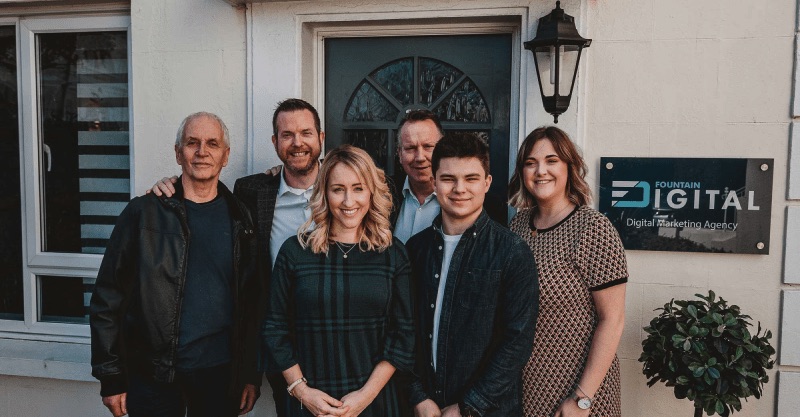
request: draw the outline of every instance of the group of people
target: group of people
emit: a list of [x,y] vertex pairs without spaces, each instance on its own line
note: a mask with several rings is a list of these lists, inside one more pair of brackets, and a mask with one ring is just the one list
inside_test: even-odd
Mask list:
[[508,226],[492,219],[505,219],[507,205],[486,197],[491,183],[488,145],[472,133],[444,133],[436,115],[426,110],[408,110],[398,129],[397,153],[407,180],[393,185],[365,151],[349,145],[338,146],[320,159],[325,137],[316,108],[299,98],[279,102],[273,117],[273,143],[282,167],[236,180],[232,193],[218,180],[230,152],[227,127],[216,115],[203,112],[187,116],[178,130],[174,150],[183,175],[160,181],[148,195],[134,198],[120,215],[103,258],[91,301],[92,373],[100,381],[103,403],[115,416],[232,416],[249,413],[260,394],[262,374],[267,373],[278,417],[323,416],[415,417],[620,416],[620,368],[615,353],[622,333],[627,272],[624,250],[613,226],[590,206],[585,163],[567,135],[555,126],[535,129],[521,144],[509,190],[510,202],[518,211]]

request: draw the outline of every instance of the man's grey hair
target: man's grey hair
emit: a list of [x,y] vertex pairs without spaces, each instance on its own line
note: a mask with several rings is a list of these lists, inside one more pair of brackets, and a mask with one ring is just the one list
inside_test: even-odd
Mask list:
[[191,114],[184,118],[179,127],[176,135],[175,146],[178,148],[182,148],[184,135],[185,135],[186,125],[191,121],[197,118],[206,117],[213,119],[219,124],[223,132],[223,141],[226,146],[230,148],[229,132],[227,127],[221,118],[215,114],[208,112],[202,111]]

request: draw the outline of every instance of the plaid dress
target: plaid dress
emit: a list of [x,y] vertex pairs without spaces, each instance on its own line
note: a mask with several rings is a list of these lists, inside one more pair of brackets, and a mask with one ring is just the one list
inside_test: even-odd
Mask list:
[[[393,245],[383,252],[372,251],[362,252],[357,246],[348,251],[347,258],[336,244],[331,245],[328,254],[315,254],[301,247],[295,236],[285,242],[280,251],[273,271],[267,312],[263,330],[263,339],[268,371],[281,372],[298,363],[309,386],[319,389],[337,399],[364,386],[378,361],[386,360],[398,369],[395,375],[412,369],[414,337],[410,293],[408,257],[402,243],[395,239]],[[401,415],[396,381],[394,377],[360,415],[364,417],[392,417]],[[289,416],[311,416],[295,398],[287,397],[285,408]],[[341,245],[346,251],[353,245]]]

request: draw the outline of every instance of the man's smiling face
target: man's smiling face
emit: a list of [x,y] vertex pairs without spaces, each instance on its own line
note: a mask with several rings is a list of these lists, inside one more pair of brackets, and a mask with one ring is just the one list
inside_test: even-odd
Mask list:
[[302,176],[311,171],[318,163],[324,137],[324,133],[320,133],[315,126],[315,119],[310,111],[304,109],[295,111],[281,112],[277,117],[277,136],[273,136],[272,140],[279,158],[283,163],[286,170],[296,175]]

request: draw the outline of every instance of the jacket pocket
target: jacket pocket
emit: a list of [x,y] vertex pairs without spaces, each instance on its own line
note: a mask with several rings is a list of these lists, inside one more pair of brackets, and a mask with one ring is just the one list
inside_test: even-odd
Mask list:
[[480,311],[484,312],[496,310],[500,281],[500,270],[491,270],[474,268],[468,270],[466,274],[462,276],[458,291],[458,303],[464,308],[474,311]]

